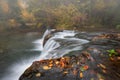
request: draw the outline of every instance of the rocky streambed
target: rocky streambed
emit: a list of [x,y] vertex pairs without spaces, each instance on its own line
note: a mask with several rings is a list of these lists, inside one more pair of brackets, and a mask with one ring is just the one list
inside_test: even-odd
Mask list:
[[75,35],[75,37],[82,39],[86,39],[90,41],[89,43],[84,45],[84,49],[71,52],[69,54],[65,55],[62,57],[58,58],[41,60],[33,62],[33,64],[27,69],[25,71],[20,77],[19,80],[120,80],[120,33],[101,33],[97,34],[91,33],[92,34],[84,33],[80,33]]

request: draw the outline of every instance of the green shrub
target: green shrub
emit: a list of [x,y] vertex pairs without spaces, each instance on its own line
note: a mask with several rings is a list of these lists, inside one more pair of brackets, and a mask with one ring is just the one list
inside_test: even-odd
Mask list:
[[110,57],[118,55],[118,53],[114,50],[116,49],[110,49],[112,50],[107,50],[107,52],[108,52]]

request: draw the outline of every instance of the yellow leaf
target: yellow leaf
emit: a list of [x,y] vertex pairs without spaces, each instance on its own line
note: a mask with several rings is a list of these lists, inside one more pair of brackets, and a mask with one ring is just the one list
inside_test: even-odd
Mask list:
[[83,74],[84,73],[80,72],[80,78],[83,78]]
[[45,70],[47,70],[51,69],[51,67],[45,66],[43,66],[44,71]]
[[100,64],[100,67],[104,69],[106,69],[106,66],[102,64]]
[[54,64],[49,64],[49,67],[52,67],[53,65]]
[[67,74],[68,74],[68,71],[65,71],[62,73]]
[[36,77],[40,77],[41,75],[41,73],[37,73],[36,76]]

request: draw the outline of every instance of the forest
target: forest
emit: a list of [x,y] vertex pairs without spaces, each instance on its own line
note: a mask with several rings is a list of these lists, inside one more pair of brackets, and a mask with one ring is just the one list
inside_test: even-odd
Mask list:
[[47,27],[47,28],[64,29],[73,29],[92,28],[105,28],[120,29],[120,9],[119,11],[120,5],[120,0],[0,0],[0,31],[19,30],[19,29],[23,30],[28,29],[34,30],[32,29],[43,29]]

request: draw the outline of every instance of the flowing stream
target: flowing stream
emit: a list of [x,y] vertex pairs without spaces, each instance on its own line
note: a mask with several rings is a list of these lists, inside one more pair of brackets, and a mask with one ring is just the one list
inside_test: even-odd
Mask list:
[[[43,36],[43,38],[35,41],[33,42],[37,45],[36,48],[33,50],[38,50],[42,51],[40,56],[39,59],[43,59],[56,58],[61,57],[66,54],[72,51],[79,50],[83,49],[82,48],[82,44],[88,43],[89,42],[88,40],[80,39],[74,37],[77,33],[73,31],[69,31],[65,30],[61,32],[57,32],[51,35],[53,35],[53,36],[47,40],[44,46],[43,47],[43,42],[46,35],[50,33],[51,32],[47,30]],[[62,46],[61,43],[66,44],[63,48],[63,44]],[[70,44],[67,44],[68,43]]]
[[[35,55],[35,56],[24,59],[22,59],[18,61],[8,68],[8,69],[4,75],[0,80],[18,80],[18,79],[20,76],[25,70],[27,68],[31,65],[33,61],[38,60],[45,59],[56,58],[61,57],[67,54],[72,51],[82,50],[83,48],[83,46],[82,45],[87,43],[90,41],[83,39],[81,39],[74,37],[77,33],[78,32],[65,30],[64,31],[56,32],[52,34],[50,33],[53,31],[54,31],[54,29],[52,30],[46,30],[42,38],[34,41],[30,43],[32,43],[36,46],[35,47],[34,49],[29,49],[29,51],[37,51],[41,54],[37,55]],[[45,39],[47,35],[51,34],[53,36],[49,38],[44,45],[43,47],[43,44]]]

